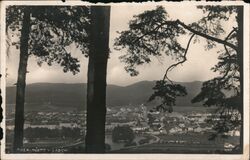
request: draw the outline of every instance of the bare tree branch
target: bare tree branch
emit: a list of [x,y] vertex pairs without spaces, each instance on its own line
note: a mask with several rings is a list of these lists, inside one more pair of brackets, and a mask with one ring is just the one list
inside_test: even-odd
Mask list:
[[[184,55],[182,56],[183,60],[176,63],[172,65],[168,68],[167,69],[163,78],[163,80],[167,79],[172,84],[173,84],[172,80],[169,79],[167,75],[169,71],[173,70],[172,69],[180,64],[184,63],[187,60],[186,55],[190,45],[192,39],[196,34],[205,38],[216,41],[217,42],[223,44],[224,47],[229,57],[231,56],[228,51],[227,46],[228,46],[235,50],[238,49],[234,45],[228,42],[227,43],[227,39],[236,31],[236,28],[233,29],[227,36],[224,41],[220,39],[218,39],[214,37],[212,37],[206,34],[204,34],[200,32],[194,30],[186,25],[182,22],[178,20],[176,22],[181,25],[186,29],[192,32],[193,32],[193,34],[190,38],[187,45]],[[224,75],[221,79],[224,79],[228,74],[230,70],[230,67],[229,67]],[[229,65],[231,65],[230,63]]]
[[183,60],[178,62],[179,63],[176,63],[167,68],[167,69],[163,78],[164,81],[165,79],[169,80],[172,85],[174,83],[169,79],[167,75],[170,70],[172,70],[172,69],[180,64],[184,63],[187,59],[186,56],[190,45],[192,38],[196,35],[194,34],[193,33],[189,40],[185,51],[184,55],[182,56]]
[[238,30],[236,28],[232,28],[234,29],[229,33],[225,39],[225,41],[227,41],[229,37],[234,33],[232,32],[236,32]]
[[186,29],[195,34],[205,38],[216,42],[224,45],[228,46],[237,51],[237,46],[233,45],[235,44],[230,43],[225,40],[222,40],[218,38],[214,37],[211,36],[200,32],[193,29],[185,24],[179,20],[176,20],[176,22]]

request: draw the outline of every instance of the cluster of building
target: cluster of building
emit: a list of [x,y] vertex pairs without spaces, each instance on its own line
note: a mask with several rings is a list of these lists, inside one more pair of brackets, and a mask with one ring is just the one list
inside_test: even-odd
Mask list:
[[[109,107],[107,108],[106,123],[106,133],[112,132],[115,126],[129,125],[134,132],[140,134],[146,133],[155,134],[183,134],[191,132],[203,133],[206,132],[213,132],[213,124],[206,123],[206,119],[210,119],[214,116],[212,113],[204,112],[201,113],[197,112],[181,113],[175,112],[171,113],[155,112],[150,112],[145,105],[141,105],[137,106],[125,106]],[[30,112],[25,115],[25,120],[24,129],[31,128],[46,128],[51,129],[74,128],[80,128],[84,133],[86,128],[86,111],[81,111],[79,112],[73,111],[69,112]],[[7,129],[12,130],[14,129],[14,116],[10,114],[6,122],[7,124]],[[235,136],[239,136],[239,131],[232,131],[227,134]],[[153,119],[150,123],[149,116]],[[214,120],[219,120],[215,116]]]
[[[207,119],[214,121],[214,122],[220,120],[219,116],[214,113],[203,111],[205,112],[191,112],[181,113],[175,112],[171,113],[163,112],[150,112],[144,104],[139,106],[134,106],[131,110],[131,106],[126,106],[109,109],[107,113],[106,128],[107,131],[112,131],[113,127],[124,125],[129,125],[133,131],[140,134],[140,133],[158,134],[176,134],[199,133],[214,133],[215,131],[213,130],[214,124],[212,123],[207,123]],[[240,132],[237,130],[233,130],[225,134],[232,136],[239,136]],[[149,124],[149,113],[153,120]]]
[[[31,128],[46,128],[51,129],[74,128],[78,128],[85,129],[85,116],[86,112],[82,111],[82,112],[37,112],[29,112],[25,114],[25,116],[24,129]],[[9,115],[7,119],[6,120],[6,128],[10,130],[13,130],[14,128],[14,115]]]

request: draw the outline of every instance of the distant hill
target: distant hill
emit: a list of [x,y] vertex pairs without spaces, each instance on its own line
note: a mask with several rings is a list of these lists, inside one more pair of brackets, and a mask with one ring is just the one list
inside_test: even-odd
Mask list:
[[[38,110],[43,108],[41,107],[47,107],[54,108],[52,107],[60,108],[75,109],[86,108],[86,96],[87,84],[76,84],[54,83],[34,83],[26,86],[26,106],[32,110]],[[155,84],[155,81],[142,81],[125,87],[113,85],[107,85],[107,106],[113,107],[117,106],[128,105],[138,105],[146,102],[150,96],[153,92],[152,88]],[[202,106],[199,103],[193,104],[190,102],[193,97],[199,93],[202,83],[203,82],[195,81],[196,82],[179,83],[186,87],[188,94],[187,96],[177,98],[176,105],[183,106]],[[16,90],[15,86],[13,87],[7,87],[6,94],[6,100],[7,104],[14,104],[15,102],[15,94]],[[8,105],[13,106],[15,105]]]

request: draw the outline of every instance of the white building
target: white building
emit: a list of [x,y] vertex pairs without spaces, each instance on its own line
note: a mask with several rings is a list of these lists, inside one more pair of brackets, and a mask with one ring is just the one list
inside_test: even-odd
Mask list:
[[179,133],[177,132],[182,132],[182,129],[180,128],[174,127],[176,128],[171,128],[169,131],[170,134]]
[[225,135],[234,136],[240,136],[240,131],[238,130],[231,130],[233,131],[229,131],[228,133],[225,133]]
[[63,122],[59,124],[59,128],[64,128],[62,127],[67,128],[78,128],[78,125],[75,123],[71,123]]
[[38,125],[35,124],[33,125],[26,125],[27,128],[43,128],[54,129],[58,129],[59,128],[58,125],[52,124],[36,124]]

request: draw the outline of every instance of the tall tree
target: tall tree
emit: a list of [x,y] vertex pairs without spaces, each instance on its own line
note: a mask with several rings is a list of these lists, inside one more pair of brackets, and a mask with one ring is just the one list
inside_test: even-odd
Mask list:
[[25,97],[26,75],[27,71],[28,53],[28,46],[30,27],[30,12],[29,8],[25,8],[24,11],[23,20],[23,24],[21,32],[20,45],[20,58],[18,71],[17,86],[16,95],[15,122],[14,135],[14,139],[13,150],[17,152],[17,149],[23,145],[23,134],[24,114],[24,107]]
[[106,81],[107,63],[109,55],[109,36],[110,14],[110,6],[91,6],[91,20],[90,43],[90,48],[88,70],[88,75],[87,98],[87,131],[85,139],[86,151],[88,153],[101,153],[105,152],[105,132],[106,110]]
[[[206,82],[204,82],[200,92],[192,101],[193,103],[203,101],[205,106],[220,106],[221,120],[215,128],[219,133],[228,131],[237,127],[241,127],[241,135],[242,134],[243,98],[243,56],[243,15],[242,6],[197,6],[197,8],[202,9],[204,16],[199,20],[190,24],[186,24],[178,19],[176,20],[171,19],[164,8],[160,6],[153,10],[143,12],[145,13],[134,16],[134,19],[129,22],[129,30],[121,32],[115,43],[118,50],[123,49],[127,49],[127,53],[119,58],[128,65],[124,68],[133,76],[139,73],[136,69],[136,65],[141,65],[145,63],[150,63],[152,57],[160,57],[164,53],[175,58],[178,62],[167,68],[162,80],[156,82],[156,86],[154,87],[155,93],[151,96],[149,100],[153,100],[156,96],[162,98],[162,104],[155,109],[165,108],[165,110],[171,111],[177,96],[182,96],[186,94],[185,89],[169,79],[168,72],[179,65],[183,63],[187,60],[186,56],[192,40],[197,43],[198,38],[205,38],[207,41],[206,49],[214,48],[218,44],[224,46],[224,50],[220,51],[219,62],[212,70],[218,72],[222,75]],[[227,35],[221,23],[226,23],[233,18],[238,24],[238,26],[233,26],[231,31]],[[183,48],[178,41],[178,37],[188,34],[190,37],[185,48]],[[226,95],[225,90],[232,92],[232,95]],[[241,145],[243,144],[242,135],[241,136]]]
[[84,7],[60,7],[44,6],[40,7],[34,6],[9,6],[6,11],[6,33],[11,32],[12,35],[18,35],[18,30],[21,30],[20,41],[11,43],[20,49],[20,57],[17,82],[15,122],[14,137],[13,151],[18,153],[23,144],[24,109],[26,78],[28,59],[31,55],[38,57],[38,63],[40,66],[43,62],[47,62],[48,65],[52,65],[53,62],[60,64],[63,68],[64,72],[70,71],[75,75],[79,70],[80,66],[77,59],[71,56],[65,48],[74,42],[82,50],[83,54],[88,54],[88,44],[87,31],[89,23],[88,18],[88,8]]

